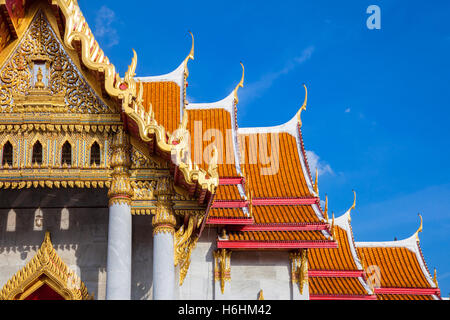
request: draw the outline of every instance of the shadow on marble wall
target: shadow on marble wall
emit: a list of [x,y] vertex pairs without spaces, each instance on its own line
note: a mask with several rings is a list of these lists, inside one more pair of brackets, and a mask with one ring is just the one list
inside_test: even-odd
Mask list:
[[104,295],[106,283],[106,264],[107,242],[108,214],[106,190],[99,189],[89,190],[76,189],[70,190],[30,189],[21,191],[9,190],[2,191],[2,196],[0,200],[0,287],[33,257],[43,242],[45,231],[50,231],[52,242],[58,254],[68,267],[79,273],[89,292],[97,298]]
[[140,216],[134,215],[132,222],[132,277],[131,300],[151,300],[153,295],[152,289],[153,283],[153,238],[152,234],[153,230],[151,222],[152,220],[152,216]]

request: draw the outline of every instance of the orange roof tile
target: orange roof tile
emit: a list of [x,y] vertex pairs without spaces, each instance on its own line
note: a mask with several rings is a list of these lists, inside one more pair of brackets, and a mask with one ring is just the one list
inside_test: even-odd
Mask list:
[[378,300],[434,300],[432,296],[430,295],[409,295],[403,294],[399,295],[395,294],[378,294],[377,297]]
[[355,262],[352,254],[350,249],[351,243],[350,244],[351,239],[348,239],[347,232],[343,229],[337,226],[336,225],[335,233],[338,243],[338,248],[314,248],[309,250],[309,257],[308,262],[309,270],[359,270]]
[[139,92],[141,84],[144,86],[143,99],[143,104],[146,111],[148,111],[151,103],[155,117],[155,119],[159,125],[162,125],[165,129],[171,133],[179,127],[180,121],[180,88],[175,82],[138,82],[137,87],[137,92]]
[[228,233],[230,241],[327,241],[328,239],[319,231],[231,231]]
[[[245,173],[249,187],[254,193],[254,198],[287,197],[312,197],[313,195],[309,190],[307,184],[302,168],[299,156],[296,137],[284,132],[276,134],[266,134],[265,139],[263,134],[239,134],[239,139],[241,150],[241,156],[244,160]],[[272,143],[273,145],[273,154],[272,151]],[[272,169],[270,169],[273,163]]]
[[209,218],[237,218],[241,219],[246,218],[250,219],[250,217],[246,215],[242,209],[238,208],[211,208],[208,215]]
[[422,271],[415,253],[403,247],[358,247],[357,249],[360,257],[362,257],[366,268],[372,265],[380,268],[380,281],[381,287],[390,288],[432,288]]
[[212,152],[212,145],[215,144],[219,152],[218,167],[219,177],[233,177],[238,176],[235,164],[236,164],[232,132],[236,128],[232,128],[231,114],[227,110],[219,108],[213,109],[188,109],[188,129],[191,135],[191,154],[193,163],[198,164],[200,168],[207,169],[209,159],[205,159],[204,152]]
[[331,277],[330,277],[309,277],[309,291],[311,295],[366,295],[368,294],[366,290],[358,279],[358,278]]
[[277,206],[265,205],[260,206],[253,206],[253,216],[257,224],[284,223],[290,223],[321,222],[310,205],[281,205]]
[[242,199],[237,185],[219,185],[216,190],[215,200],[240,200]]

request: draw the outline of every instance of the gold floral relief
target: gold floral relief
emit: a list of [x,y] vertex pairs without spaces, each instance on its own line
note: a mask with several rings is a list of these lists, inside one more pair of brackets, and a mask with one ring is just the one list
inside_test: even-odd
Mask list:
[[[0,71],[0,107],[2,112],[31,112],[88,113],[92,114],[103,113],[111,113],[110,109],[96,94],[73,63],[54,33],[43,12],[38,12],[30,26],[13,54]],[[48,105],[31,106],[29,101],[24,107],[22,101],[30,100],[30,91],[40,89],[44,93],[48,92]],[[63,99],[62,103],[52,103],[58,95]]]

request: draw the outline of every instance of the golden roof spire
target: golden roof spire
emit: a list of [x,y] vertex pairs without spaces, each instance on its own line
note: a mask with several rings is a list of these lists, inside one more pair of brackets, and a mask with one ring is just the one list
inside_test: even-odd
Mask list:
[[434,270],[434,272],[433,281],[436,286],[437,288],[438,286],[437,275],[437,271],[435,267]]
[[316,192],[317,196],[319,196],[318,181],[318,168],[316,167],[315,177],[314,190]]
[[348,219],[350,223],[351,220],[351,218],[350,214],[352,209],[355,209],[356,203],[356,193],[353,189],[352,191],[354,194],[354,200],[352,206],[348,209],[347,213],[348,211],[349,213]]
[[187,66],[188,61],[190,60],[194,60],[194,37],[192,32],[190,31],[187,32],[191,35],[192,41],[191,49],[188,55],[185,59],[184,61],[185,73],[185,77],[186,79],[189,75],[189,72]]
[[307,98],[307,88],[305,84],[303,84],[305,91],[305,96],[304,101],[302,105],[297,113],[297,118],[299,126],[300,127],[302,126],[301,115],[302,111],[305,110],[306,110]]
[[325,201],[324,216],[325,220],[328,221],[328,199],[326,194],[325,197]]
[[237,104],[239,100],[238,97],[237,93],[240,86],[242,88],[244,86],[244,82],[245,70],[244,66],[242,62],[240,62],[242,69],[242,76],[240,81],[233,91],[235,100],[235,104]]
[[420,214],[419,212],[418,214],[420,218],[420,225],[418,229],[415,233],[414,235],[416,236],[416,240],[419,242],[420,241],[419,238],[418,233],[421,232],[422,232],[423,228],[423,220],[421,215]]

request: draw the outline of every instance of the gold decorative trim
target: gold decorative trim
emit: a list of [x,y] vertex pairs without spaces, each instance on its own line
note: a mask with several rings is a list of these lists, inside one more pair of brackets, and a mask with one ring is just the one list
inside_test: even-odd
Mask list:
[[292,283],[297,283],[299,287],[300,294],[303,294],[304,285],[308,284],[308,260],[307,262],[308,256],[308,249],[303,249],[296,252],[292,252],[288,255],[291,261],[291,279]]
[[74,271],[70,270],[57,254],[50,240],[50,233],[46,231],[43,243],[33,258],[5,284],[0,292],[0,300],[23,300],[42,285],[46,283],[54,290],[66,300],[93,300],[93,295],[89,295],[86,287]]
[[223,295],[226,281],[231,281],[231,251],[224,249],[218,249],[213,252],[214,260],[214,266],[215,274],[214,272],[215,281],[220,281],[221,291]]
[[304,101],[302,105],[297,113],[297,118],[298,124],[301,129],[302,125],[301,116],[302,111],[306,110],[307,100],[307,88],[305,84],[303,84],[303,86],[305,90],[305,96]]
[[166,233],[174,235],[175,231],[174,227],[171,225],[156,225],[158,226],[154,226],[153,232],[153,236],[155,236],[160,233]]

